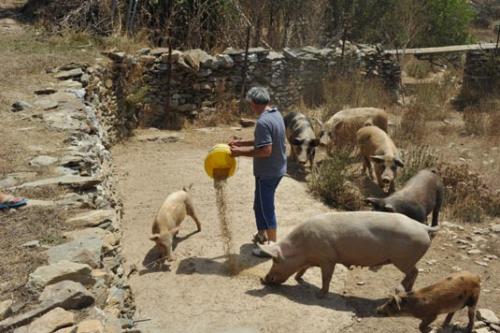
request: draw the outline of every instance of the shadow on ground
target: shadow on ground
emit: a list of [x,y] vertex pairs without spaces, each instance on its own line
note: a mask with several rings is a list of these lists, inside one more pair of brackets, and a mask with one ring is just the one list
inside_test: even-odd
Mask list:
[[255,245],[248,243],[241,246],[239,254],[223,255],[211,258],[204,258],[196,257],[186,258],[181,261],[177,269],[176,274],[185,274],[189,275],[192,274],[213,275],[226,276],[235,275],[242,271],[246,270],[270,259],[256,257],[251,254],[252,249],[255,248]]
[[316,297],[316,293],[319,289],[318,287],[306,282],[301,282],[300,284],[294,285],[265,286],[261,289],[248,290],[246,294],[256,297],[262,297],[271,294],[283,296],[291,301],[305,305],[312,305],[319,306],[338,311],[354,311],[357,317],[362,318],[376,316],[376,308],[384,303],[387,299],[370,299],[354,296],[344,296],[330,292],[325,298],[321,299]]
[[[160,256],[161,255],[156,246],[153,246],[147,253],[142,263],[145,268],[139,271],[139,275],[143,275],[149,273],[170,271],[170,266],[165,262],[165,258]],[[199,231],[194,231],[190,233],[180,237],[178,236],[174,237],[172,246],[174,252],[179,243],[186,240],[198,232]]]

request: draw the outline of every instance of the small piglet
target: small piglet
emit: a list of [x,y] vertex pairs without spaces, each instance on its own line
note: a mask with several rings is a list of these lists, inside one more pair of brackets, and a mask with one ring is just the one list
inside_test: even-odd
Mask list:
[[173,238],[178,232],[181,224],[187,215],[192,217],[197,227],[197,232],[201,231],[201,225],[195,213],[191,197],[188,191],[191,187],[191,185],[188,189],[184,188],[183,190],[171,193],[163,203],[156,215],[152,228],[152,235],[150,239],[155,242],[160,252],[162,258],[166,257],[169,262],[175,260],[172,254],[172,246]]
[[374,267],[389,264],[395,265],[405,276],[401,283],[406,291],[410,291],[418,274],[416,264],[428,249],[431,243],[430,235],[436,232],[439,228],[428,227],[401,214],[380,212],[359,211],[330,213],[318,215],[299,225],[284,238],[275,244],[258,246],[266,253],[272,257],[273,264],[269,272],[261,282],[272,285],[284,283],[292,274],[297,273],[295,277],[299,281],[307,268],[316,266],[321,268],[322,282],[322,288],[317,297],[324,297],[328,292],[331,280],[336,264],[342,264],[347,267],[355,266]]
[[412,316],[422,320],[419,328],[421,332],[428,332],[432,329],[429,326],[436,318],[440,314],[448,314],[442,326],[444,327],[449,324],[455,312],[467,306],[469,321],[466,332],[472,332],[474,325],[474,321],[475,311],[480,292],[480,276],[466,271],[462,271],[453,274],[438,282],[430,286],[411,292],[402,292],[398,291],[388,302],[377,308],[377,314],[385,316]]
[[439,176],[431,170],[421,170],[413,177],[408,181],[402,189],[385,198],[378,198],[370,197],[366,199],[366,202],[371,204],[376,211],[395,212],[403,214],[417,221],[425,223],[428,215],[432,211],[432,226],[438,225],[438,217],[443,199],[444,191],[444,186]]

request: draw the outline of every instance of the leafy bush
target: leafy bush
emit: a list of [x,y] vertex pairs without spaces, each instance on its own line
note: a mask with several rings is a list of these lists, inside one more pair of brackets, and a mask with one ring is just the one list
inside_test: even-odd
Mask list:
[[311,191],[322,199],[325,203],[334,207],[349,210],[358,210],[363,207],[363,196],[357,187],[351,182],[352,178],[349,168],[353,161],[349,151],[338,151],[335,155],[321,161],[318,167],[312,173],[308,184]]

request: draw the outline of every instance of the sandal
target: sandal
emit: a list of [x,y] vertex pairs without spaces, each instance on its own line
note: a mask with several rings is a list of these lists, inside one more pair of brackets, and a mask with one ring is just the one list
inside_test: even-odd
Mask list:
[[11,197],[5,201],[0,203],[0,209],[6,209],[17,208],[23,206],[27,204],[27,200],[24,198],[15,197]]
[[267,238],[266,236],[261,234],[257,232],[253,235],[252,242],[255,244],[265,244],[267,242]]

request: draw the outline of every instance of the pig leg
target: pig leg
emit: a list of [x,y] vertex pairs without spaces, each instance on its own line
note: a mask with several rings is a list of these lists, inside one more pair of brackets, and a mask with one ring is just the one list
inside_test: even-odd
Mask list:
[[187,215],[191,217],[194,221],[195,222],[197,227],[197,231],[200,232],[201,230],[201,224],[195,212],[194,207],[191,200],[189,198],[186,203],[186,211]]
[[431,331],[432,330],[430,326],[429,325],[436,319],[436,315],[433,315],[433,316],[422,319],[422,321],[419,326],[419,328],[420,332],[425,333],[427,333]]
[[392,181],[389,187],[388,194],[391,194],[395,192],[395,183],[396,182]]
[[442,325],[443,328],[449,325],[453,316],[456,313],[454,312],[450,312],[446,317]]
[[468,308],[468,314],[469,322],[465,331],[469,333],[472,332],[474,326],[474,322],[476,310],[477,302],[477,298],[476,298],[473,305],[469,305]]
[[324,298],[328,293],[329,292],[329,288],[333,273],[334,272],[335,264],[331,264],[329,262],[328,264],[324,264],[320,266],[321,268],[322,282],[322,286],[321,290],[317,293],[317,297],[320,298]]
[[371,162],[368,157],[364,156],[363,157],[363,166],[362,173],[365,174],[368,169],[368,174],[369,178],[373,180],[373,174],[371,164]]
[[401,283],[405,291],[407,292],[411,291],[417,277],[418,273],[418,269],[415,267],[414,266],[411,270],[407,271],[406,272],[405,278],[403,279]]
[[296,273],[295,278],[298,282],[303,282],[302,276],[303,276],[307,269],[311,267],[312,266],[306,265],[308,266],[305,266]]

